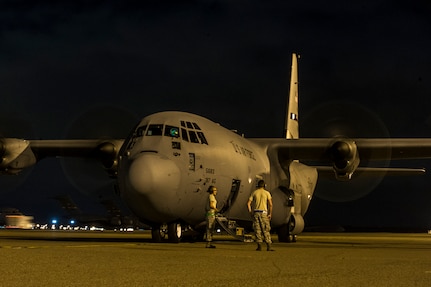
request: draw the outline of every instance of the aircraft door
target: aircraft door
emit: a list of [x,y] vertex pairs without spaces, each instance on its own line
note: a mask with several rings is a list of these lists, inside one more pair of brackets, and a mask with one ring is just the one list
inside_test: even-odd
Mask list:
[[237,197],[238,193],[240,188],[241,180],[233,179],[232,181],[231,190],[229,194],[225,204],[220,211],[221,214],[223,214],[228,211],[234,202]]

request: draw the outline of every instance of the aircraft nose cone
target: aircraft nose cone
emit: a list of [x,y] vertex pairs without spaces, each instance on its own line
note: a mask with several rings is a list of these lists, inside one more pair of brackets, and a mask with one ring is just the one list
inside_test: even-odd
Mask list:
[[176,164],[171,160],[165,157],[163,157],[157,154],[143,154],[134,160],[130,166],[129,175],[130,183],[136,192],[150,196],[154,193],[158,193],[160,195],[165,191],[174,191],[178,189],[180,184],[180,171]]

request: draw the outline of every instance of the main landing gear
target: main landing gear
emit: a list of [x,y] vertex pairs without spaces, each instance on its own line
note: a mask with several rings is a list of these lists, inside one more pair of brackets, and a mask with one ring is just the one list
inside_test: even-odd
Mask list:
[[278,241],[281,242],[289,243],[292,242],[296,242],[297,238],[297,236],[293,234],[291,234],[289,224],[285,224],[283,225],[277,229]]
[[277,229],[278,238],[279,242],[296,242],[297,238],[297,232],[298,234],[300,229],[302,231],[304,225],[303,218],[299,216],[292,215],[288,223],[281,226]]

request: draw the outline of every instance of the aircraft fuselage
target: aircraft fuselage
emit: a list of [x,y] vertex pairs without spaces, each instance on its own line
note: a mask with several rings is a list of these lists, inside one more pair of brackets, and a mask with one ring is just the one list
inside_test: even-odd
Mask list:
[[[192,114],[181,112],[161,112],[144,118],[126,141],[120,153],[120,160],[118,172],[119,185],[123,198],[135,214],[144,222],[152,224],[161,224],[173,222],[184,222],[193,226],[204,221],[208,186],[215,185],[218,189],[218,208],[222,210],[224,215],[231,219],[248,221],[252,220],[245,205],[250,194],[256,187],[257,180],[263,179],[269,183],[267,187],[277,199],[278,206],[273,221],[275,225],[287,224],[292,208],[288,203],[289,199],[288,188],[298,182],[289,179],[291,163],[287,163],[287,168],[279,167],[284,176],[280,176],[275,173],[270,177],[271,164],[267,153],[266,146],[245,138],[205,118]],[[315,181],[307,192],[309,201],[315,185]],[[286,190],[279,190],[280,183],[286,184]],[[302,194],[296,194],[300,201]],[[308,201],[303,211],[308,207]]]

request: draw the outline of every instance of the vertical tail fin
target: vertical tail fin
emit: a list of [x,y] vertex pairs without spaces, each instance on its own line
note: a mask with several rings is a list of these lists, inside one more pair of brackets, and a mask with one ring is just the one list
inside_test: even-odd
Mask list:
[[291,77],[290,82],[290,87],[289,98],[286,111],[285,135],[286,139],[298,139],[299,137],[298,109],[298,65],[297,56],[294,52],[292,55]]

